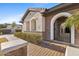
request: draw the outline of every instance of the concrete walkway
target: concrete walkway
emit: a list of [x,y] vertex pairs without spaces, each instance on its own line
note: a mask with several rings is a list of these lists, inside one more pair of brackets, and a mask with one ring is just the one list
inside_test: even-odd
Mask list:
[[12,51],[23,47],[27,45],[27,41],[20,39],[12,35],[1,35],[0,38],[2,37],[7,38],[8,42],[1,43],[1,50],[3,53],[4,54],[5,54]]

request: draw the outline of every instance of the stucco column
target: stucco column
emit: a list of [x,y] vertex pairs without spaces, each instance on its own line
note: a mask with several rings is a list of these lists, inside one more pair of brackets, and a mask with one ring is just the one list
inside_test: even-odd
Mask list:
[[42,17],[42,31],[45,31],[45,17]]
[[74,24],[71,28],[71,44],[75,44],[75,29]]
[[24,21],[22,28],[22,32],[25,32],[26,30],[26,23]]

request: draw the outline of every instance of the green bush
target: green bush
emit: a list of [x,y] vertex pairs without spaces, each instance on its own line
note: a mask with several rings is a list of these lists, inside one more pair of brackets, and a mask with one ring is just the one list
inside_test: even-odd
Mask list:
[[37,33],[31,33],[25,32],[27,33],[20,32],[16,32],[14,35],[19,38],[23,39],[30,42],[37,44],[42,40],[42,35],[41,35]]
[[21,32],[23,30],[19,29],[16,29],[16,32]]

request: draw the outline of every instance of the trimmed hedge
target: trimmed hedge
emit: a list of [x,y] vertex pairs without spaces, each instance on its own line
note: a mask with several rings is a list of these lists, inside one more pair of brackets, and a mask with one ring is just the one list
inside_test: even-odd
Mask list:
[[26,40],[26,41],[31,42],[37,44],[42,40],[42,35],[35,33],[31,33],[25,32],[27,33],[20,32],[16,32],[14,35],[19,38]]
[[17,29],[14,31],[18,32],[22,32],[22,30],[21,29]]
[[0,29],[0,35],[5,34],[12,34],[11,29]]

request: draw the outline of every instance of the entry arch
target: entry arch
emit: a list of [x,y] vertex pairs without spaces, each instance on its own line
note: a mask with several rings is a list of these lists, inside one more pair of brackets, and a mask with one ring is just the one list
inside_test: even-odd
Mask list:
[[[54,24],[57,19],[63,16],[68,17],[72,16],[71,15],[70,13],[66,12],[63,12],[59,13],[52,17],[54,18],[51,19],[50,28],[50,40],[54,40]],[[75,42],[75,35],[74,24],[71,28],[71,43],[74,44]]]

